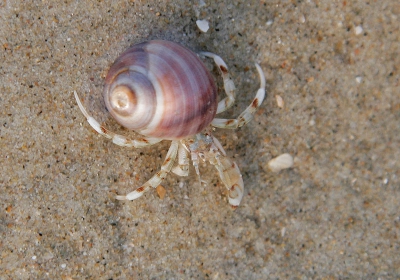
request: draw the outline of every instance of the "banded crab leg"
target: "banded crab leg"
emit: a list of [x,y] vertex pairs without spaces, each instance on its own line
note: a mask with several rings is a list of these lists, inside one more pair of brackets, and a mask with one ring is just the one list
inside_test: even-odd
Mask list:
[[211,125],[215,127],[222,128],[234,129],[242,126],[248,123],[252,119],[255,112],[262,103],[265,96],[265,77],[263,72],[260,66],[256,63],[255,65],[259,74],[260,80],[260,86],[255,97],[250,105],[241,113],[237,119],[224,119],[216,118],[212,121]]
[[230,204],[234,209],[238,207],[242,199],[244,190],[244,185],[240,171],[236,163],[232,161],[227,157],[223,156],[219,156],[217,159],[217,163],[215,166],[219,173],[220,178],[229,192],[228,199]]
[[179,141],[173,141],[168,151],[165,159],[161,167],[161,170],[158,172],[144,184],[138,188],[134,191],[122,196],[117,196],[116,199],[121,200],[133,200],[138,198],[142,196],[146,192],[152,188],[156,188],[166,177],[171,170],[173,166],[178,153],[179,145]]
[[131,147],[140,148],[152,145],[158,143],[163,139],[147,137],[142,136],[141,138],[137,139],[130,139],[122,135],[120,135],[110,131],[103,126],[91,116],[88,113],[81,102],[75,90],[74,94],[79,107],[83,114],[86,118],[88,122],[92,127],[95,130],[100,134],[109,139],[112,139],[112,142],[117,145],[127,147]]
[[228,158],[222,146],[218,140],[213,136],[213,141],[217,150],[213,152],[215,153],[214,158],[209,160],[211,164],[213,164],[219,173],[219,175],[223,183],[229,192],[228,199],[230,204],[232,208],[236,209],[240,203],[242,199],[244,191],[244,185],[241,173],[236,163]]
[[186,148],[183,144],[179,142],[179,145],[177,154],[178,160],[177,165],[174,166],[171,171],[177,175],[180,176],[188,176],[189,172],[189,162],[188,153]]
[[216,114],[218,114],[225,111],[230,108],[233,104],[235,100],[235,86],[229,74],[227,65],[226,64],[222,59],[222,58],[215,54],[208,52],[200,52],[200,56],[201,55],[208,57],[213,58],[221,73],[223,80],[224,84],[224,88],[227,96],[218,103],[217,111]]

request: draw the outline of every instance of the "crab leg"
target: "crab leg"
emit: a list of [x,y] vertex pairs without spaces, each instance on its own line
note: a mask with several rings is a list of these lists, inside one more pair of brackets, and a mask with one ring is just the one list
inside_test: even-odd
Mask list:
[[235,86],[229,74],[227,65],[225,63],[222,59],[222,58],[215,54],[208,52],[200,52],[200,54],[214,59],[214,61],[220,70],[223,80],[224,84],[224,88],[227,95],[227,97],[222,100],[218,103],[217,111],[216,114],[223,112],[232,106],[235,100]]
[[255,112],[261,104],[265,96],[265,77],[263,72],[261,68],[258,64],[255,64],[259,74],[260,78],[260,87],[257,92],[256,96],[251,103],[246,109],[246,110],[241,113],[237,119],[224,119],[216,118],[212,121],[211,125],[215,127],[233,129],[240,127],[248,123],[252,119]]
[[221,180],[229,192],[228,199],[231,206],[235,209],[240,203],[243,196],[244,189],[244,185],[240,171],[236,163],[229,159],[226,155],[225,151],[220,143],[217,138],[213,137],[213,141],[214,145],[211,151],[213,155],[209,160],[210,163],[215,166],[219,173]]
[[240,203],[243,196],[244,189],[244,185],[240,171],[236,163],[232,161],[226,156],[218,155],[220,156],[216,157],[217,163],[215,166],[219,173],[219,175],[226,188],[228,189],[229,193],[228,199],[230,204],[232,208],[236,208]]
[[139,148],[152,145],[158,143],[163,139],[142,136],[141,138],[133,140],[126,137],[122,135],[117,134],[108,130],[102,126],[91,116],[88,113],[81,102],[75,90],[74,94],[79,107],[83,114],[86,118],[88,122],[92,127],[95,130],[100,134],[107,138],[112,140],[113,143],[120,146],[131,147]]
[[189,172],[189,162],[188,153],[186,149],[182,143],[179,143],[178,151],[177,154],[178,160],[177,165],[174,166],[171,171],[177,175],[180,176],[188,176]]
[[171,170],[174,164],[178,151],[179,141],[172,141],[171,145],[164,161],[159,172],[158,172],[150,179],[144,184],[135,190],[136,191],[131,192],[124,196],[117,196],[116,199],[121,200],[133,200],[138,198],[142,196],[146,192],[152,188],[156,188],[158,186]]

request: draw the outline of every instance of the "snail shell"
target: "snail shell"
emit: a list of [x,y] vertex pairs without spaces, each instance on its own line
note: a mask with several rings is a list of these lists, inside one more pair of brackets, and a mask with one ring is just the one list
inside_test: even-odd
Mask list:
[[104,97],[106,106],[108,110],[118,123],[145,136],[174,140],[184,138],[200,132],[211,123],[215,116],[217,108],[217,90],[213,78],[203,63],[196,54],[182,46],[172,42],[156,40],[133,45],[119,56],[111,67],[105,80]]

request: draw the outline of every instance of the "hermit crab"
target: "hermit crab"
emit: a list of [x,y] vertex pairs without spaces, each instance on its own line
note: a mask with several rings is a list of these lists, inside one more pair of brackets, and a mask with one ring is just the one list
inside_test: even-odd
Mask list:
[[199,163],[207,161],[215,166],[223,183],[229,192],[228,199],[231,206],[235,208],[239,205],[243,196],[244,186],[241,174],[236,163],[227,157],[222,145],[212,134],[213,127],[234,129],[243,126],[252,119],[253,115],[264,99],[265,93],[265,77],[260,66],[255,63],[260,79],[260,87],[250,105],[235,119],[227,119],[215,118],[216,114],[223,112],[232,106],[235,100],[235,86],[228,72],[228,68],[224,61],[217,55],[207,52],[202,52],[198,55],[212,58],[221,72],[224,84],[224,88],[227,96],[218,102],[217,89],[213,78],[197,54],[176,43],[160,40],[153,40],[134,45],[129,48],[117,58],[106,76],[103,95],[106,107],[114,119],[121,125],[128,129],[136,131],[142,136],[137,139],[131,139],[108,130],[93,118],[85,109],[76,92],[74,94],[79,107],[89,123],[98,133],[110,139],[116,144],[122,146],[139,148],[152,145],[163,140],[173,140],[160,170],[144,184],[126,195],[115,197],[119,200],[133,200],[139,197],[152,188],[156,188],[171,171],[180,176],[189,176],[189,159],[191,159],[197,174],[200,178]]

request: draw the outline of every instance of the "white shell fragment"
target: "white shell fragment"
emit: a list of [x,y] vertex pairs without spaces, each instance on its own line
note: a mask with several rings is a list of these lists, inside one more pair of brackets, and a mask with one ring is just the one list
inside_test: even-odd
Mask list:
[[356,26],[354,30],[356,35],[360,35],[363,31],[363,30],[362,26]]
[[279,108],[283,108],[284,106],[284,102],[283,98],[279,95],[275,95],[276,100],[277,104],[277,105]]
[[290,154],[286,153],[272,159],[268,162],[268,166],[270,170],[274,172],[278,172],[282,170],[282,169],[286,169],[292,167],[293,165],[293,158]]
[[198,27],[202,32],[206,33],[209,29],[209,22],[206,20],[197,20],[196,23]]

